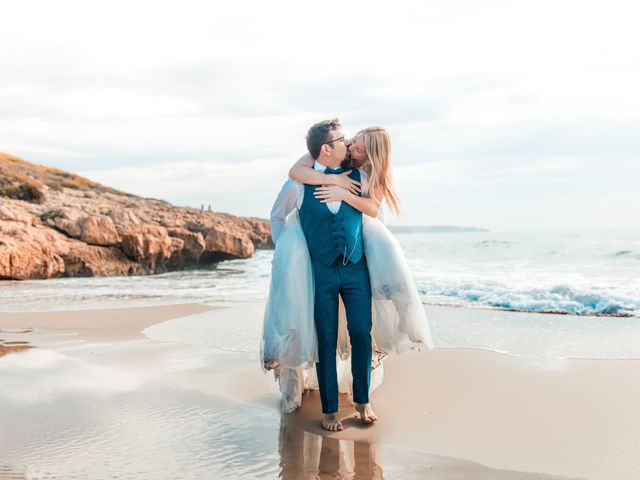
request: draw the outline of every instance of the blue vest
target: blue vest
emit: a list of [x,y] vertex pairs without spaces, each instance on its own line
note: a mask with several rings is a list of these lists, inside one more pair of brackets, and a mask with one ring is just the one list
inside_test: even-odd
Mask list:
[[[300,222],[307,242],[311,258],[329,266],[339,257],[343,256],[353,263],[357,263],[363,257],[362,226],[362,213],[342,200],[338,213],[334,214],[328,208],[326,203],[322,203],[313,195],[318,185],[305,185],[303,201],[299,211]],[[353,168],[349,177],[357,181],[361,180],[359,170]],[[326,169],[325,173],[340,173],[345,170],[341,168],[337,170]]]

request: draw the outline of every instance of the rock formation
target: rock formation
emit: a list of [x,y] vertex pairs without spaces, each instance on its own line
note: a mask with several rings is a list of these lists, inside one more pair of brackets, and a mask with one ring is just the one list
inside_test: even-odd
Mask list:
[[201,268],[226,259],[251,257],[256,248],[272,248],[268,220],[241,217],[188,207],[176,207],[163,200],[144,198],[107,187],[67,172],[30,163],[8,154],[0,153],[0,279],[42,279],[56,277],[131,275],[144,275],[191,268]]

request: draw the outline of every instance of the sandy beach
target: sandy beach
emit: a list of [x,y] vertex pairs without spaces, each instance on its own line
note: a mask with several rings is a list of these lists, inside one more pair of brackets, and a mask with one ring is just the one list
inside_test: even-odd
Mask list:
[[[253,343],[258,337],[263,304],[251,303],[219,308],[197,304],[60,312],[0,313],[0,478],[353,478],[530,479],[572,478],[593,479],[637,479],[640,473],[640,390],[633,381],[640,376],[640,360],[567,359],[532,362],[486,350],[443,348],[388,358],[384,364],[384,380],[371,399],[381,420],[371,427],[361,426],[347,397],[340,398],[345,432],[327,433],[319,427],[319,395],[314,391],[306,393],[302,408],[292,414],[280,414],[277,384],[259,369],[257,352],[221,348],[235,333]],[[169,333],[185,330],[212,333],[210,343],[171,341]],[[427,307],[428,316],[461,314],[460,309]]]

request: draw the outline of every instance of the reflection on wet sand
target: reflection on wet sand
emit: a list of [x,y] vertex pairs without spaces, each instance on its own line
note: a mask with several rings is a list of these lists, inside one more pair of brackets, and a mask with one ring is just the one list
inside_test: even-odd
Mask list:
[[0,480],[25,480],[27,477],[23,473],[19,473],[15,471],[12,467],[5,465],[0,465]]
[[0,357],[1,357],[10,353],[25,350],[33,347],[28,342],[22,341],[6,341],[0,338]]
[[365,426],[353,415],[345,415],[354,408],[346,395],[340,395],[340,409],[345,430],[339,433],[324,432],[320,426],[321,407],[317,391],[305,392],[302,407],[290,414],[282,414],[279,434],[280,476],[283,480],[302,479],[322,480],[327,479],[351,480],[356,479],[401,479],[406,480],[426,478],[444,480],[569,480],[565,477],[532,472],[522,472],[494,469],[469,460],[438,455],[390,446],[382,441],[384,436],[378,425]]
[[378,462],[376,432],[376,426],[365,426],[353,417],[356,413],[347,395],[339,394],[339,407],[345,430],[339,433],[328,433],[321,428],[321,404],[318,391],[307,391],[304,395],[301,407],[291,414],[282,414],[280,428],[279,445],[281,478],[286,479],[383,479],[382,470]]
[[283,414],[282,419],[279,442],[281,477],[286,480],[301,479],[383,479],[382,470],[378,463],[377,454],[377,444],[363,441],[342,440],[319,435],[302,430],[295,422],[289,421],[291,415]]
[[[291,415],[283,414],[281,423],[279,443],[280,459],[280,478],[287,480],[322,480],[326,479],[351,480],[363,479],[374,480],[386,478],[409,480],[413,479],[454,480],[570,480],[564,477],[545,474],[493,469],[471,461],[380,445],[376,442],[332,438],[308,432],[299,427],[299,422],[291,420]],[[384,453],[385,475],[381,467],[380,450]]]
[[[345,431],[328,433],[320,427],[321,408],[318,391],[306,392],[301,408],[291,414],[280,414],[272,384],[266,383],[249,355],[243,352],[223,352],[137,339],[92,341],[81,335],[70,344],[66,336],[4,329],[0,334],[0,351],[34,348],[0,358],[0,480],[28,478],[90,479],[107,478],[134,478],[138,480],[165,478],[186,478],[190,480],[283,478],[288,479],[398,479],[467,480],[556,480],[562,477],[494,469],[468,460],[427,453],[426,447],[390,434],[400,411],[382,410],[382,420],[371,426],[362,425],[346,394],[340,397],[340,410]],[[487,439],[504,449],[504,438]],[[434,426],[426,421],[421,428],[432,434]],[[384,387],[397,389],[388,379]],[[430,448],[439,448],[437,437]]]
[[[8,354],[14,352],[16,352],[28,349],[33,347],[26,341],[10,341],[0,337],[0,357]],[[16,334],[31,333],[34,329],[31,327],[24,327],[8,328],[4,327],[6,328],[0,329],[0,334],[6,333],[11,334]],[[0,472],[1,475],[1,469]]]

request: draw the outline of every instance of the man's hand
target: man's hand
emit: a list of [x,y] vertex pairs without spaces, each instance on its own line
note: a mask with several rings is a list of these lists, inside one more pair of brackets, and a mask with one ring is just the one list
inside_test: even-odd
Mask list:
[[355,180],[348,177],[352,170],[349,170],[339,174],[328,174],[324,176],[327,177],[327,184],[334,185],[342,188],[356,195],[360,193],[361,186],[361,182]]
[[351,193],[345,189],[341,187],[334,185],[325,185],[320,187],[316,188],[314,195],[317,199],[320,199],[321,203],[325,203],[335,201],[344,201]]

